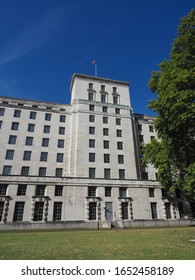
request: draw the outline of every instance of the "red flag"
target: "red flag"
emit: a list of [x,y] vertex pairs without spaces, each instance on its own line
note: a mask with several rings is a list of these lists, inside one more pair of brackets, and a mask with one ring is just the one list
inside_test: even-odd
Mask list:
[[97,64],[97,62],[98,61],[94,60],[93,59],[92,64]]

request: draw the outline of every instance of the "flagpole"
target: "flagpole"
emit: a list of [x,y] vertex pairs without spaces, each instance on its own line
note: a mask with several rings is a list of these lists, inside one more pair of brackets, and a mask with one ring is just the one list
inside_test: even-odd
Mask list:
[[96,60],[95,67],[95,75],[97,78],[97,62]]

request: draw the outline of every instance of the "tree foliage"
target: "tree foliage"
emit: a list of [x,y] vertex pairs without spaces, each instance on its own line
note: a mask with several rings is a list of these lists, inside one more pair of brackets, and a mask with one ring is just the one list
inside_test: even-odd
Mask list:
[[193,9],[187,16],[182,18],[178,30],[178,35],[173,44],[169,60],[165,60],[159,65],[160,71],[153,71],[149,83],[150,90],[158,96],[155,100],[151,100],[148,107],[154,110],[157,114],[155,122],[155,127],[158,136],[158,140],[154,140],[150,143],[146,145],[143,160],[143,164],[153,163],[158,170],[158,177],[163,186],[169,189],[179,188],[185,191],[190,197],[195,197],[195,10]]

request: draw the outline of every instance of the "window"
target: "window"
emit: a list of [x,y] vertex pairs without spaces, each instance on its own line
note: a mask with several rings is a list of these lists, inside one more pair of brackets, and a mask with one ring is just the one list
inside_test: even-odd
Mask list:
[[44,127],[43,132],[46,133],[50,133],[50,126],[46,125],[44,125]]
[[168,193],[167,189],[162,188],[161,190],[162,198],[167,198],[168,194]]
[[66,118],[66,116],[64,115],[60,115],[60,122],[65,122]]
[[22,176],[28,176],[29,175],[29,171],[30,167],[28,166],[22,166],[21,173]]
[[57,153],[56,163],[57,162],[63,162],[64,156],[64,154],[62,153]]
[[63,169],[61,168],[56,168],[55,175],[57,177],[62,177],[63,173],[62,175],[63,172]]
[[125,170],[123,169],[119,169],[119,179],[125,179]]
[[104,171],[104,178],[106,179],[110,179],[111,177],[111,170],[109,168],[105,168]]
[[7,150],[5,159],[9,160],[13,160],[14,154],[14,150]]
[[89,220],[96,220],[96,202],[89,202]]
[[109,149],[109,141],[105,140],[103,142],[103,148],[105,149]]
[[0,121],[0,130],[2,127],[2,121]]
[[62,196],[63,190],[63,186],[61,185],[56,185],[55,188],[55,196]]
[[3,168],[3,175],[6,175],[4,176],[8,175],[7,176],[12,174],[11,173],[12,166],[5,165]]
[[29,151],[24,151],[23,160],[28,161],[32,160],[31,159],[31,153],[33,152]]
[[103,116],[103,122],[104,124],[108,124],[108,117]]
[[88,188],[88,197],[96,197],[96,187],[90,186]]
[[58,148],[64,148],[64,140],[60,139],[58,139]]
[[15,205],[13,220],[13,222],[20,221],[24,220],[23,219],[23,215],[25,202],[16,202]]
[[28,124],[28,132],[34,132],[35,128],[35,124]]
[[142,143],[144,142],[144,138],[143,135],[139,135],[139,142]]
[[89,115],[89,122],[95,122],[95,116],[93,115]]
[[4,205],[4,201],[0,201],[0,221],[4,220],[3,219],[3,215]]
[[0,108],[0,116],[4,116],[5,110],[4,108]]
[[36,187],[35,196],[44,196],[45,194],[45,190],[46,186],[44,185],[37,185]]
[[154,132],[153,126],[151,125],[149,125],[149,130],[150,132]]
[[155,189],[153,188],[149,188],[149,197],[155,197]]
[[127,220],[128,218],[128,202],[122,202],[121,204],[122,220]]
[[115,95],[113,97],[113,104],[119,104],[119,97]]
[[53,221],[59,221],[61,220],[62,208],[62,202],[54,202],[53,215]]
[[89,107],[89,111],[94,111],[95,107],[95,106],[90,104]]
[[117,87],[113,87],[113,93],[117,93]]
[[13,135],[10,135],[9,138],[8,144],[16,144],[16,142],[17,136]]
[[30,114],[30,119],[36,119],[36,117],[37,113],[33,111],[31,111]]
[[117,142],[117,149],[119,150],[123,150],[123,142]]
[[18,185],[17,194],[17,196],[25,196],[26,195],[27,185],[23,184],[19,184],[21,185]]
[[151,141],[155,139],[155,136],[150,136],[150,139]]
[[110,154],[104,154],[104,163],[110,163]]
[[119,108],[115,108],[115,114],[120,114],[120,109]]
[[19,123],[17,122],[12,122],[11,130],[13,130],[17,131],[19,127]]
[[116,131],[117,137],[122,137],[122,130],[118,130],[118,128]]
[[93,83],[89,83],[89,89],[93,89]]
[[157,219],[158,218],[157,211],[157,203],[156,202],[152,202],[150,203],[151,207],[151,211],[152,219]]
[[39,167],[39,172],[38,176],[42,176],[40,177],[46,176],[46,167]]
[[43,220],[43,216],[44,202],[35,202],[35,206],[34,213],[33,221],[41,221]]
[[148,180],[148,173],[147,172],[143,172],[143,180]]
[[95,178],[96,173],[96,169],[94,168],[89,168],[89,178]]
[[88,95],[88,99],[89,101],[93,101],[94,99],[94,93],[93,92],[89,92]]
[[60,135],[64,135],[65,133],[65,127],[59,127],[59,133]]
[[119,197],[127,197],[127,188],[123,187],[119,188]]
[[95,132],[95,127],[89,127],[89,134],[93,134],[94,136]]
[[142,125],[140,124],[138,124],[138,131],[142,131]]
[[107,113],[108,109],[107,107],[103,106],[102,108],[102,112]]
[[118,155],[118,164],[124,164],[124,155]]
[[167,202],[165,202],[165,207],[166,219],[171,219],[172,218],[171,211],[171,203]]
[[14,113],[14,117],[20,118],[21,112],[21,110],[15,110]]
[[104,136],[108,136],[109,134],[109,129],[107,128],[103,128],[103,134]]
[[89,162],[95,162],[95,153],[89,153]]
[[89,139],[89,147],[91,148],[95,148],[95,140],[93,139]]
[[33,142],[33,137],[31,137],[27,136],[26,139],[26,143],[24,143],[28,146],[32,146]]
[[42,147],[48,147],[49,145],[49,138],[43,138],[42,141]]
[[101,94],[101,101],[102,103],[106,103],[106,95],[105,94]]
[[121,125],[121,119],[120,118],[116,118],[116,125]]
[[45,113],[45,120],[47,121],[51,121],[51,114],[49,113]]
[[6,184],[0,184],[0,196],[5,196],[7,192],[8,185]]
[[105,197],[111,197],[112,192],[112,188],[110,187],[105,187]]
[[101,91],[103,91],[104,93],[105,89],[105,85],[101,85]]

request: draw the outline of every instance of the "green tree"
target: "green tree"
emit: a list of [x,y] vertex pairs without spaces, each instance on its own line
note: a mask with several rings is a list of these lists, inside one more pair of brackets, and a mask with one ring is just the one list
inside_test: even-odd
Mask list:
[[153,163],[158,170],[158,176],[161,183],[165,188],[172,190],[180,188],[191,198],[195,198],[195,11],[194,9],[189,12],[188,16],[183,17],[178,28],[178,35],[173,44],[169,60],[164,61],[159,65],[160,71],[153,71],[149,83],[149,87],[154,94],[158,95],[156,99],[150,101],[148,107],[154,110],[157,114],[155,122],[155,128],[157,132],[158,138],[153,140],[144,147],[144,151],[143,164]]

